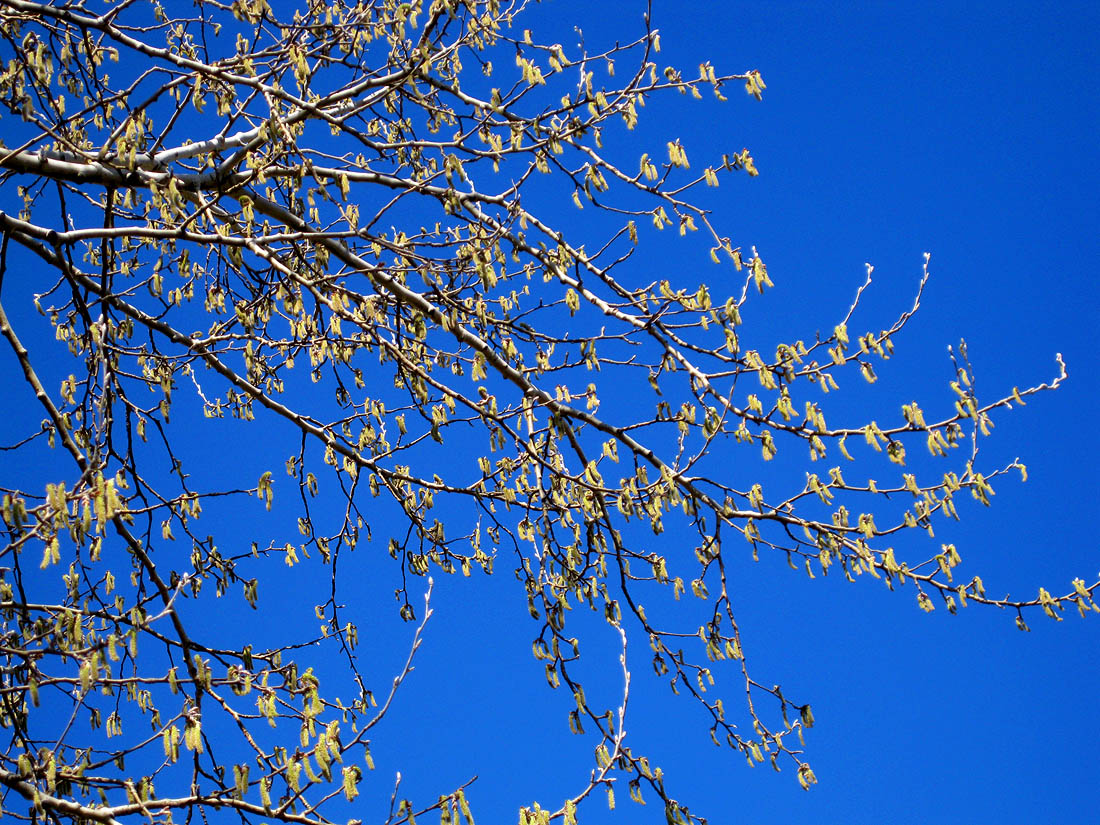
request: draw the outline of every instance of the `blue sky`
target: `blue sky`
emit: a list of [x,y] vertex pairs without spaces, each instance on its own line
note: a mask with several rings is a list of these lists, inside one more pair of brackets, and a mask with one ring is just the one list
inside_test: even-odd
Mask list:
[[[1030,481],[1001,481],[992,509],[967,501],[960,523],[939,528],[936,540],[958,545],[967,577],[979,572],[991,593],[1032,596],[1040,585],[1060,595],[1077,576],[1094,582],[1100,566],[1092,520],[1100,504],[1093,468],[1100,444],[1090,419],[1100,400],[1095,341],[1098,171],[1094,150],[1100,119],[1095,87],[1100,8],[1087,3],[829,3],[776,1],[756,4],[654,4],[654,24],[662,33],[661,61],[686,70],[709,59],[721,73],[758,69],[768,86],[761,103],[733,88],[726,103],[671,98],[648,105],[633,141],[656,146],[679,137],[694,161],[749,147],[761,176],[730,176],[708,202],[743,247],[757,246],[777,287],[749,307],[745,325],[764,341],[808,337],[839,320],[872,262],[876,278],[856,319],[877,331],[911,305],[926,251],[933,273],[921,304],[873,388],[846,385],[839,401],[854,415],[917,400],[932,407],[949,399],[947,346],[966,338],[979,382],[990,395],[1053,379],[1060,351],[1071,376],[1060,390],[993,419],[997,427],[982,453],[992,467],[1022,458]],[[817,721],[805,744],[820,784],[803,793],[791,770],[749,769],[740,755],[714,748],[694,707],[652,676],[645,638],[632,638],[628,660],[633,679],[627,725],[632,747],[663,767],[670,792],[713,823],[1031,822],[1072,814],[1085,821],[1094,806],[1100,623],[1068,613],[1062,623],[1031,614],[1031,633],[1017,631],[1011,615],[990,610],[920,612],[911,587],[889,592],[877,580],[809,579],[774,557],[753,564],[747,552],[735,565],[738,615],[756,677],[812,704]],[[378,768],[363,786],[363,821],[386,811],[395,771],[403,773],[403,795],[429,800],[478,774],[468,793],[480,823],[513,822],[520,804],[558,805],[588,780],[593,742],[568,731],[569,695],[550,691],[529,647],[538,626],[528,618],[523,590],[503,557],[493,578],[435,578],[434,609],[416,667],[372,746]],[[403,662],[412,628],[393,616],[393,568],[360,554],[349,564],[344,598],[363,630],[362,658],[380,686]],[[642,30],[639,3],[549,2],[519,26],[567,37],[578,24],[591,45],[637,36]],[[617,637],[599,617],[571,616],[585,636],[589,701],[614,706],[621,692]],[[259,460],[229,422],[199,434],[211,477],[249,463],[279,469],[289,449]],[[266,597],[284,602],[288,624],[324,598],[325,570],[304,565],[275,579]],[[680,257],[681,247],[654,240],[661,252],[634,263],[638,283],[672,269],[688,281],[714,277],[704,254]],[[231,511],[210,510],[232,545],[282,527],[251,502]],[[585,825],[665,821],[659,806],[635,807],[622,789],[614,812],[597,798],[581,810]],[[9,274],[4,305],[27,326],[37,315],[7,303],[33,290],[33,269]],[[0,387],[20,382],[14,358],[0,356]],[[244,613],[208,615],[211,625],[251,621]],[[658,540],[674,564],[679,538],[672,531]],[[5,420],[19,420],[19,402],[3,401]],[[737,708],[741,693],[731,678],[726,706]],[[567,204],[562,219],[583,224]],[[693,543],[683,538],[686,567]]]
[[[995,592],[1030,593],[1042,584],[1063,593],[1073,577],[1094,578],[1100,566],[1091,520],[1100,503],[1092,466],[1098,447],[1095,429],[1079,423],[1099,401],[1095,342],[1098,296],[1092,262],[1097,254],[1096,69],[1097,6],[1081,3],[799,3],[781,1],[755,4],[655,4],[654,21],[663,34],[661,60],[688,69],[708,58],[722,71],[760,70],[768,87],[761,104],[739,94],[722,103],[650,105],[639,128],[658,140],[680,137],[694,158],[748,146],[762,174],[722,185],[725,214],[737,224],[739,242],[757,245],[777,285],[749,320],[764,335],[829,328],[863,279],[865,261],[876,265],[875,282],[862,315],[876,329],[909,305],[927,251],[933,275],[918,313],[868,398],[899,404],[912,398],[941,400],[951,373],[945,347],[965,337],[980,383],[990,391],[1054,378],[1056,351],[1064,354],[1071,377],[1059,391],[996,419],[995,435],[984,448],[991,463],[1019,456],[1029,467],[1030,481],[1000,483],[993,508],[967,506],[961,522],[936,537],[959,545],[967,576],[979,571]],[[1096,623],[1069,616],[1060,624],[1035,615],[1026,634],[997,611],[922,614],[911,589],[890,593],[877,582],[809,581],[777,559],[745,565],[741,608],[757,674],[812,703],[818,721],[806,744],[820,784],[804,794],[791,773],[747,768],[742,757],[714,748],[698,715],[649,674],[645,643],[637,645],[629,735],[664,768],[673,793],[715,823],[1025,822],[1092,808],[1095,779],[1089,750],[1100,734],[1100,720],[1091,705],[1100,673]],[[424,697],[401,707],[416,768],[405,769],[406,782],[481,775],[469,794],[490,821],[508,821],[515,804],[558,799],[586,777],[588,749],[565,729],[566,697],[548,697],[540,669],[522,664],[528,644],[522,603],[509,611],[492,596],[513,584],[498,580],[472,610],[460,583],[437,582],[436,617],[411,689]],[[553,31],[579,24],[590,43],[637,18],[628,3],[604,4],[599,17],[575,4],[551,3],[536,11]],[[662,821],[660,810],[638,809],[621,795],[615,813],[597,801],[583,812],[587,823]],[[614,640],[606,639],[607,702],[614,701]],[[440,743],[450,743],[451,757],[438,756]]]

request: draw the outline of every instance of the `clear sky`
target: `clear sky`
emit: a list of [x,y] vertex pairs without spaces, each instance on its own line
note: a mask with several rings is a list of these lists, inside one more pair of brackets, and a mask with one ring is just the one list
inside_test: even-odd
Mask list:
[[[758,247],[777,286],[753,305],[745,324],[763,339],[811,338],[840,319],[872,262],[876,277],[854,325],[881,330],[912,304],[925,252],[931,253],[932,281],[877,383],[837,399],[857,417],[865,402],[890,411],[915,398],[931,407],[950,403],[948,346],[966,338],[978,380],[991,396],[1055,378],[1059,352],[1070,370],[1064,387],[993,419],[997,429],[982,449],[990,467],[1021,457],[1031,478],[1002,480],[989,510],[967,499],[958,524],[938,522],[935,543],[954,542],[963,557],[962,577],[981,574],[990,593],[1032,597],[1040,586],[1062,595],[1077,576],[1092,582],[1100,570],[1093,520],[1100,511],[1097,462],[1097,286],[1100,109],[1095,88],[1100,6],[1086,2],[848,3],[836,2],[676,3],[659,0],[652,16],[662,35],[661,62],[690,72],[707,59],[722,73],[758,69],[767,85],[762,103],[731,87],[726,103],[672,99],[647,106],[634,139],[658,148],[676,137],[700,163],[748,146],[761,175],[727,177],[709,202],[740,245]],[[779,774],[711,744],[698,709],[653,676],[645,638],[632,639],[629,742],[663,768],[670,793],[713,823],[919,823],[1090,821],[1096,816],[1096,744],[1100,739],[1100,616],[1054,622],[1036,611],[1022,634],[1010,614],[987,610],[920,612],[912,587],[889,592],[878,580],[809,579],[773,557],[754,565],[747,551],[734,566],[736,608],[756,677],[811,705],[817,721],[805,744],[820,784],[803,793],[790,767]],[[523,589],[503,557],[492,579],[435,576],[434,612],[412,675],[374,741],[375,771],[360,788],[364,823],[384,819],[396,770],[403,774],[402,796],[431,800],[478,774],[467,794],[481,825],[514,822],[520,804],[554,807],[586,785],[594,741],[569,734],[570,695],[549,690],[529,645],[539,626],[528,618]],[[412,630],[393,615],[394,568],[376,547],[355,557],[344,596],[364,636],[361,657],[380,687],[397,671]],[[644,3],[571,1],[542,3],[520,26],[566,39],[578,25],[592,48],[639,36]],[[614,706],[622,690],[616,637],[601,617],[570,617],[587,637],[589,703]],[[622,788],[614,812],[597,798],[580,811],[583,825],[665,822],[659,805],[638,808]],[[646,283],[675,268],[688,280],[713,277],[704,254],[679,258],[671,252],[637,259],[631,277]],[[325,580],[296,569],[263,593],[308,617]],[[258,506],[217,526],[242,545],[269,528]],[[8,390],[22,380],[9,352],[0,356],[1,409],[9,422],[22,415]],[[670,531],[659,538],[662,552],[690,567],[693,542]],[[12,272],[4,298],[33,291],[33,270]],[[225,443],[209,471],[229,471],[243,446]],[[743,693],[728,679],[725,704],[737,715]],[[246,613],[208,615],[210,623],[248,622]],[[28,326],[36,316],[26,306],[8,310]],[[291,450],[279,449],[267,465],[278,469]]]
[[[1071,377],[1059,391],[996,419],[995,435],[983,448],[990,463],[1021,456],[1030,481],[1005,480],[989,510],[969,501],[960,524],[939,528],[936,540],[957,543],[967,576],[980,573],[993,592],[1024,595],[1043,585],[1063,593],[1076,575],[1093,581],[1100,566],[1092,520],[1099,511],[1096,429],[1087,422],[1100,399],[1097,369],[1098,108],[1095,87],[1100,10],[1092,3],[775,3],[655,3],[654,21],[662,33],[661,61],[690,70],[704,59],[727,71],[760,70],[768,87],[761,104],[739,93],[720,106],[707,101],[647,109],[639,129],[658,140],[680,136],[693,157],[750,147],[761,176],[724,182],[720,192],[741,243],[757,245],[777,285],[747,324],[774,325],[776,336],[831,327],[873,262],[877,281],[861,317],[875,330],[908,306],[919,277],[922,252],[932,253],[932,281],[890,367],[883,366],[873,398],[899,404],[913,398],[942,400],[951,374],[945,347],[965,336],[980,384],[989,392],[1055,377],[1055,352],[1063,352]],[[644,639],[636,647],[629,735],[665,769],[671,792],[715,823],[896,823],[1029,822],[1094,816],[1100,646],[1097,623],[1069,615],[1060,623],[1035,615],[1026,634],[999,611],[920,612],[912,588],[890,593],[876,581],[808,580],[777,559],[741,568],[741,606],[758,676],[812,703],[818,723],[807,738],[807,755],[821,783],[805,794],[789,770],[779,775],[711,745],[701,718],[651,675]],[[515,582],[496,581],[472,611],[465,582],[439,582],[435,620],[400,716],[416,768],[403,768],[408,782],[481,776],[470,792],[485,821],[508,821],[518,803],[555,801],[586,778],[590,746],[567,733],[567,696],[548,696],[540,669],[528,659],[524,605],[496,605]],[[581,26],[589,43],[638,31],[633,3],[548,3],[537,11],[551,30]],[[660,809],[640,809],[620,795],[615,813],[598,802],[583,811],[586,823],[662,822]],[[615,701],[614,647],[608,637],[606,701]]]

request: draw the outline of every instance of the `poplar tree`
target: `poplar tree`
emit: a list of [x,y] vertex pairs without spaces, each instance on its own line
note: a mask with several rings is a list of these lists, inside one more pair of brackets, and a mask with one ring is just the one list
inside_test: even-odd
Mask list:
[[[6,815],[55,822],[218,821],[324,823],[356,819],[357,795],[394,796],[386,825],[428,814],[473,822],[464,786],[421,800],[369,779],[372,742],[411,668],[430,613],[432,579],[515,575],[514,596],[530,613],[533,664],[564,697],[562,722],[592,743],[592,764],[577,766],[577,793],[520,809],[519,823],[575,822],[593,797],[646,800],[671,823],[704,822],[624,732],[632,671],[650,669],[703,711],[715,743],[812,786],[811,707],[750,668],[733,605],[751,595],[726,569],[748,557],[779,556],[804,573],[876,580],[926,611],[1001,608],[1023,629],[1032,616],[1094,613],[1096,584],[1082,581],[1019,599],[998,598],[933,529],[1026,467],[984,465],[978,450],[995,414],[1060,385],[1064,367],[1045,383],[978,394],[965,345],[952,349],[950,390],[926,403],[893,398],[890,417],[856,421],[841,399],[852,383],[874,383],[920,300],[929,270],[915,272],[912,308],[869,328],[857,312],[872,272],[831,329],[774,330],[754,307],[773,284],[766,260],[706,205],[752,184],[758,170],[748,148],[688,145],[644,109],[662,95],[701,98],[700,106],[753,107],[767,89],[760,71],[664,65],[650,17],[618,41],[543,42],[526,25],[527,3],[498,0],[367,0],[139,2],[0,0],[0,331],[27,384],[6,387],[4,401],[36,424],[4,435],[0,675],[0,779]],[[587,638],[573,630],[577,611],[596,611],[620,640],[621,701],[611,707],[589,705],[579,676]],[[309,630],[290,626],[276,644],[240,644],[241,629],[275,625],[294,592],[265,586],[282,566],[323,570],[332,588]],[[395,678],[363,666],[355,652],[366,612],[393,609],[409,622],[409,658]],[[218,459],[203,440],[232,419],[264,465],[259,473]],[[392,581],[393,605],[343,606],[345,575]],[[24,292],[51,324],[55,342],[31,334]],[[671,603],[682,596],[707,605],[701,626]],[[795,471],[762,482],[764,461]]]

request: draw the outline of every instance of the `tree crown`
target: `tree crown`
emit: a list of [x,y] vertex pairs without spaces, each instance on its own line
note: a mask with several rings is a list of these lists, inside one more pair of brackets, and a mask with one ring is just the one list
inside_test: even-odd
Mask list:
[[[875,332],[856,325],[867,278],[834,326],[761,345],[777,332],[747,322],[773,280],[761,255],[716,223],[707,190],[758,174],[748,149],[689,147],[671,135],[658,153],[637,151],[646,102],[668,96],[762,98],[761,72],[662,66],[658,32],[648,25],[629,43],[542,43],[523,25],[525,2],[309,2],[291,13],[261,0],[198,3],[185,15],[162,5],[0,1],[0,96],[5,108],[3,247],[0,269],[10,286],[14,256],[35,259],[35,303],[70,356],[61,372],[27,347],[1,304],[0,328],[35,398],[43,424],[18,437],[20,451],[48,469],[48,484],[13,464],[3,495],[4,724],[13,734],[0,759],[0,782],[52,818],[111,822],[228,807],[246,820],[320,823],[349,819],[372,759],[370,746],[412,665],[429,617],[433,576],[513,573],[534,625],[532,653],[550,686],[570,692],[569,727],[593,740],[594,761],[569,799],[522,809],[520,823],[573,822],[589,796],[657,798],[670,823],[704,821],[666,788],[664,773],[626,739],[632,664],[640,660],[700,705],[714,742],[793,774],[806,789],[816,781],[803,747],[812,707],[751,671],[734,612],[736,558],[777,553],[796,569],[910,585],[922,610],[1003,607],[1023,629],[1030,613],[1095,612],[1095,582],[1015,600],[990,594],[949,543],[907,543],[970,498],[989,505],[994,483],[1025,466],[984,467],[978,452],[994,413],[1059,385],[1065,376],[979,398],[965,344],[953,349],[951,395],[936,415],[907,398],[888,419],[833,421],[829,406],[847,382],[876,382],[929,279],[927,258],[910,308]],[[357,569],[392,578],[396,610],[412,627],[404,666],[382,681],[359,661],[362,614],[340,596]],[[203,615],[218,597],[248,604],[268,623],[297,595],[278,568],[321,568],[316,633],[213,628]],[[600,615],[618,637],[621,696],[612,708],[589,704],[582,681],[581,607]],[[463,785],[430,800],[405,799],[394,787],[388,824],[438,810],[445,822],[471,816]],[[229,418],[248,423],[248,448],[226,467],[202,445]],[[241,547],[231,531],[251,496],[273,512]],[[641,256],[668,249],[660,230],[684,248],[684,265],[654,275]],[[707,614],[692,625],[667,604],[691,593]],[[745,702],[733,709],[715,681],[737,684]],[[856,478],[870,460],[883,482]]]

